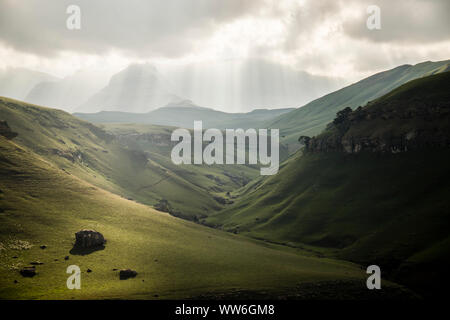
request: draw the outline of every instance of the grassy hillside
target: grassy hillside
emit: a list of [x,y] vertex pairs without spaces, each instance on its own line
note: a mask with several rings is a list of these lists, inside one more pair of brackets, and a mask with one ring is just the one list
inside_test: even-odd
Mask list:
[[[292,294],[299,284],[320,281],[341,281],[363,285],[362,272],[357,266],[340,261],[303,256],[293,251],[283,250],[267,244],[263,245],[243,238],[211,229],[173,217],[120,197],[96,187],[58,168],[30,150],[4,138],[0,137],[0,292],[0,298],[64,299],[107,298],[185,298],[205,294],[214,295],[219,293],[238,294],[242,290],[259,292],[263,291],[267,294]],[[74,241],[74,232],[84,228],[93,228],[103,233],[107,240],[106,249],[83,255],[70,254]],[[82,273],[82,290],[68,290],[66,286],[66,267],[73,264],[80,266]],[[37,275],[32,278],[21,277],[18,271],[34,260],[44,263],[37,266]],[[137,278],[121,281],[115,268],[131,268],[139,272]],[[47,249],[41,249],[40,245],[46,245]],[[93,272],[87,273],[88,267]]]
[[[141,128],[142,140],[136,139],[132,140],[120,139],[113,134],[120,132],[125,135],[123,130],[113,130],[112,134],[87,122],[78,119],[62,111],[40,107],[0,97],[0,119],[5,120],[13,130],[19,134],[15,140],[66,171],[94,185],[127,198],[131,198],[145,204],[154,205],[163,199],[168,201],[174,214],[190,219],[197,219],[222,208],[223,204],[218,201],[226,192],[241,186],[259,173],[257,168],[246,166],[174,166],[170,160],[170,146],[166,144],[170,139],[170,129],[159,127],[149,127]],[[155,139],[161,140],[162,144],[155,143]]]
[[[115,161],[133,166],[133,170],[140,170],[140,157],[132,152],[128,154],[104,131],[85,122],[80,121],[63,112],[34,106],[2,98],[0,109],[2,118],[10,120],[10,129],[19,135],[6,134],[10,139],[3,136],[9,129],[3,122],[0,137],[0,299],[157,299],[198,297],[219,298],[228,297],[317,298],[346,299],[415,297],[412,293],[390,282],[385,282],[383,293],[366,290],[365,273],[357,264],[331,259],[321,258],[308,251],[288,248],[258,241],[212,229],[177,218],[112,193],[102,188],[119,188],[110,176],[99,176],[99,168],[108,168],[112,171],[122,170],[131,175],[131,168],[119,167]],[[72,251],[75,231],[89,227],[101,232],[107,240],[105,249],[83,254]],[[70,264],[81,267],[81,290],[68,290],[66,286],[67,274],[66,269]],[[33,262],[39,263],[36,267],[37,275],[32,278],[21,277],[19,270]],[[117,269],[130,268],[138,272],[136,279],[120,280]],[[155,128],[156,132],[161,132],[162,128]]]
[[[430,269],[433,264],[427,257],[429,250],[433,251],[433,258],[447,261],[439,270],[445,269],[448,265],[448,250],[438,251],[448,240],[450,204],[448,200],[450,172],[448,165],[450,152],[431,152],[382,156],[363,154],[357,156],[336,154],[296,156],[275,176],[254,187],[232,207],[206,219],[208,223],[223,226],[226,230],[233,231],[256,238],[266,239],[296,247],[314,246],[313,250],[366,264],[374,263],[391,272],[415,261],[415,255],[422,252],[420,261]],[[416,272],[414,281],[420,281],[420,285],[432,285],[440,282],[426,279],[431,275],[421,270],[423,277],[419,280]],[[403,281],[403,275],[399,273],[399,279]]]
[[288,113],[279,116],[273,120],[266,122],[265,127],[280,128],[280,135],[284,136],[282,142],[289,144],[291,150],[295,150],[299,148],[297,141],[298,137],[302,135],[311,136],[320,133],[330,121],[334,119],[336,112],[347,107],[354,109],[365,104],[370,101],[378,98],[405,83],[411,80],[437,73],[449,71],[450,60],[436,62],[426,62],[414,65],[405,65],[383,72],[376,74],[344,88],[324,96],[309,103],[302,107]]
[[[152,125],[138,124],[118,124],[99,124],[99,126],[115,136],[121,145],[130,150],[135,150],[139,152],[144,152],[161,165],[168,170],[173,172],[182,177],[191,183],[217,196],[224,196],[228,192],[241,187],[253,179],[260,175],[259,165],[184,165],[180,166],[174,165],[171,159],[171,151],[173,147],[178,142],[172,142],[170,137],[175,127],[164,127]],[[279,145],[279,152],[280,162],[289,156],[287,148],[283,145]],[[245,152],[248,154],[248,145]],[[193,137],[193,133],[191,129],[191,137]],[[225,132],[222,132],[225,138]],[[208,144],[205,141],[204,146]]]
[[448,140],[450,129],[450,73],[443,73],[407,83],[363,108],[350,113],[345,121],[336,121],[322,134],[311,140],[305,153],[299,152],[285,163],[277,175],[255,181],[236,193],[237,198],[232,206],[206,219],[207,223],[256,238],[262,238],[296,247],[303,247],[329,255],[360,262],[377,264],[392,277],[427,294],[436,294],[445,288],[443,277],[450,264],[449,253],[450,201],[448,197],[450,190],[450,153]]

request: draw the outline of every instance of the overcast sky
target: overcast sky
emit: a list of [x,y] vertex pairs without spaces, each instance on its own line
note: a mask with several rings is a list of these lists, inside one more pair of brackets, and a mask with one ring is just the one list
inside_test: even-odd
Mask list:
[[[173,65],[231,59],[262,58],[316,75],[345,78],[354,81],[378,71],[385,70],[404,63],[415,63],[427,60],[442,60],[450,58],[450,1],[446,0],[344,0],[149,0],[145,1],[129,0],[125,1],[107,0],[30,0],[24,1],[0,0],[0,68],[10,67],[24,67],[46,72],[59,76],[67,76],[80,69],[89,68],[104,69],[114,73],[132,62],[149,62],[159,65]],[[81,30],[67,30],[67,7],[73,4],[81,7]],[[381,30],[367,30],[367,7],[374,4],[381,8]]]

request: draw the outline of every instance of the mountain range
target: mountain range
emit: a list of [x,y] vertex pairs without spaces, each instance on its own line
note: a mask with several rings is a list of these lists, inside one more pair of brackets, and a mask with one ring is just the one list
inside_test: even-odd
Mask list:
[[288,143],[293,150],[298,149],[300,145],[296,143],[299,135],[314,135],[320,133],[330,121],[334,119],[336,112],[347,107],[354,109],[365,104],[370,101],[380,97],[399,86],[411,80],[422,77],[438,73],[445,72],[450,70],[450,59],[445,61],[433,62],[429,61],[413,65],[403,65],[396,68],[378,73],[334,92],[330,93],[299,108],[294,111],[278,117],[265,123],[265,127],[280,129],[280,135],[284,135],[283,142]]
[[191,128],[194,120],[203,120],[207,127],[225,128],[229,127],[234,128],[240,127],[247,128],[272,128],[279,129],[282,143],[288,147],[291,153],[299,149],[301,145],[297,140],[300,135],[313,135],[321,132],[329,122],[333,120],[336,112],[346,107],[354,109],[365,104],[370,101],[380,97],[399,86],[411,80],[430,75],[450,71],[450,60],[435,62],[425,62],[414,65],[403,65],[390,70],[384,71],[369,77],[312,101],[303,106],[294,109],[290,108],[267,110],[256,110],[252,113],[226,113],[206,108],[202,108],[187,100],[169,104],[175,109],[161,108],[151,112],[135,114],[119,112],[100,112],[92,114],[75,113],[75,115],[83,119],[99,123],[106,122],[127,123],[147,123]]
[[43,105],[69,111],[73,111],[86,101],[89,98],[101,90],[107,80],[108,75],[101,72],[87,71],[79,71],[72,75],[61,79],[44,81],[37,83],[27,94],[22,100],[39,105]]
[[204,128],[217,128],[221,129],[238,127],[243,129],[259,127],[262,123],[283,114],[294,110],[293,108],[277,109],[256,109],[247,113],[228,113],[208,108],[198,106],[187,100],[174,103],[170,103],[163,107],[147,113],[132,113],[108,111],[103,111],[96,113],[73,113],[76,117],[96,123],[132,123],[162,125],[187,128],[193,128],[194,121],[201,120]]
[[0,96],[7,96],[11,98],[25,100],[26,96],[33,88],[41,83],[51,81],[57,81],[61,79],[42,72],[38,72],[30,70],[23,68],[8,68],[6,69],[0,70]]
[[24,100],[28,102],[73,112],[94,113],[102,111],[113,111],[139,113],[145,113],[172,103],[179,103],[186,100],[191,100],[196,104],[235,113],[249,112],[254,109],[292,108],[307,102],[339,87],[345,82],[341,79],[335,79],[312,75],[302,71],[298,71],[286,66],[259,59],[244,59],[171,66],[162,65],[157,67],[148,63],[135,63],[114,74],[102,69],[84,69],[62,79],[45,74],[27,70],[6,71],[0,74],[1,94],[8,97]]

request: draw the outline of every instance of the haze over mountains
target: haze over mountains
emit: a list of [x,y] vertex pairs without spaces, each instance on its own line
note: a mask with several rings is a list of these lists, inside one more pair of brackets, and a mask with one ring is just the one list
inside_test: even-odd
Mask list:
[[[286,66],[258,59],[237,59],[173,66],[156,66],[147,63],[130,65],[116,74],[111,75],[91,70],[83,70],[62,79],[45,74],[23,69],[19,72],[7,72],[0,76],[2,86],[1,95],[72,112],[94,113],[101,111],[114,111],[140,113],[148,112],[172,103],[178,103],[185,100],[192,100],[196,105],[208,107],[228,112],[248,112],[255,109],[297,107],[313,99],[338,88],[344,84],[344,80],[311,75],[302,71],[297,71]],[[15,87],[14,83],[24,84],[19,89]]]
[[[277,119],[262,119],[267,121],[264,125],[268,127],[279,127],[288,142],[294,143],[300,133],[318,133],[330,121],[341,106],[354,108],[369,101],[412,79],[448,69],[450,61],[426,62],[415,65],[405,65],[376,74],[328,95],[343,84],[342,80],[315,76],[266,61],[253,59],[254,60],[230,60],[201,65],[196,64],[158,68],[150,64],[133,64],[108,78],[109,74],[92,70],[80,71],[73,75],[62,79],[43,73],[22,69],[10,69],[0,72],[1,95],[23,100],[32,103],[79,113],[96,113],[102,111],[109,111],[133,113],[146,113],[168,105],[180,107],[200,106],[233,113],[240,113],[258,109],[276,109],[297,108],[307,103],[293,114],[283,116],[281,111]],[[153,124],[175,125],[177,121],[171,123],[154,120]],[[126,122],[126,118],[116,122]],[[102,122],[98,117],[95,121]],[[150,123],[143,121],[137,121],[141,123]]]
[[133,64],[124,70],[114,75],[110,80],[107,86],[100,91],[89,98],[87,102],[83,104],[75,110],[87,112],[107,111],[142,112],[146,112],[165,105],[172,102],[177,102],[183,99],[175,93],[175,89],[170,85],[169,81],[162,76],[154,66],[147,64]]
[[56,81],[60,79],[45,73],[38,72],[22,68],[8,68],[3,70],[0,69],[0,96],[7,96],[16,99],[25,99],[26,95],[37,85],[43,82],[52,81]]
[[178,67],[167,68],[164,72],[173,82],[179,93],[201,106],[205,106],[229,112],[246,112],[260,108],[267,108],[272,109],[277,108],[298,107],[322,95],[337,89],[346,84],[345,79],[338,79],[312,75],[306,72],[296,70],[288,66],[259,59],[230,59],[207,63],[199,63],[186,65]]
[[96,113],[74,113],[75,116],[88,121],[96,123],[132,123],[162,125],[187,128],[193,128],[194,121],[201,120],[204,128],[217,128],[221,129],[238,127],[243,129],[259,127],[264,122],[291,111],[295,108],[271,109],[256,109],[250,112],[244,113],[228,113],[198,106],[194,104],[189,99],[174,103],[170,103],[164,107],[145,113],[134,113],[114,111],[103,111]]
[[43,105],[61,109],[71,112],[93,95],[103,88],[104,84],[108,81],[108,75],[101,72],[97,72],[90,70],[83,71],[79,71],[72,75],[61,79],[40,82],[33,87],[24,98],[25,101],[39,105]]

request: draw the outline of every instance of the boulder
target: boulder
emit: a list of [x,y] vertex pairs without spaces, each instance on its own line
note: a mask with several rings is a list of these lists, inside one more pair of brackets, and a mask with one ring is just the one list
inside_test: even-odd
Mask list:
[[18,135],[17,133],[12,131],[9,126],[7,122],[3,120],[0,120],[0,135],[1,135],[8,139],[12,139],[16,137]]
[[101,233],[93,230],[82,230],[75,233],[76,242],[75,243],[75,247],[82,248],[93,248],[103,246],[106,242],[106,241]]
[[122,269],[121,271],[120,269],[119,276],[121,280],[123,280],[136,277],[137,276],[137,272],[133,270],[129,269]]
[[32,277],[36,275],[36,271],[34,266],[30,267],[25,267],[20,270],[20,274],[24,277]]

